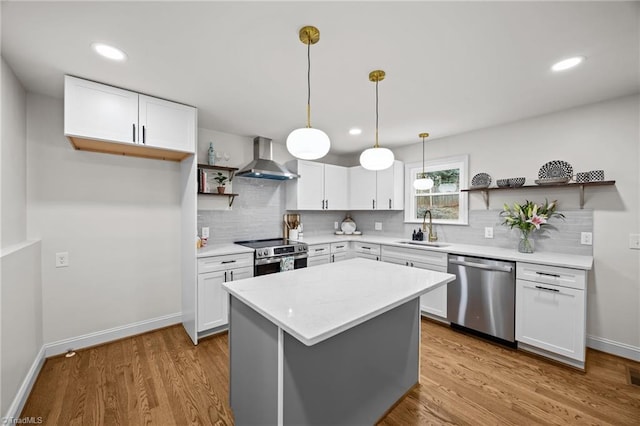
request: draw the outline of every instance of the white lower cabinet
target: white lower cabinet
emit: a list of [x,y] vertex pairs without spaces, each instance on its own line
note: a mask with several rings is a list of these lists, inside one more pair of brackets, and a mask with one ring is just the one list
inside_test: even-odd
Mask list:
[[[392,246],[382,246],[382,261],[402,265],[441,272],[447,272],[447,253],[418,249],[411,249]],[[420,297],[420,307],[422,312],[429,314],[439,320],[446,321],[447,313],[447,286],[444,285]]]
[[228,295],[222,288],[222,283],[253,277],[253,254],[248,254],[235,255],[215,256],[198,259],[198,285],[197,316],[197,331],[199,332],[223,326],[228,324]]
[[352,242],[352,256],[358,258],[364,258],[378,261],[380,260],[381,246],[380,244],[375,244],[359,242]]
[[518,263],[516,277],[516,338],[520,349],[529,350],[584,369],[586,338],[586,271],[573,269],[523,263]]
[[345,260],[349,258],[350,246],[350,242],[342,242],[338,243],[331,243],[330,247],[331,255],[331,262],[336,262]]
[[307,267],[317,266],[318,265],[330,263],[331,259],[331,251],[330,244],[326,243],[327,244],[316,244],[308,246],[308,252]]

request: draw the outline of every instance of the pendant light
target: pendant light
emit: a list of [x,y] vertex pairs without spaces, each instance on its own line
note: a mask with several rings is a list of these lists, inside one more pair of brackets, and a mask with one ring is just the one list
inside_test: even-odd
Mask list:
[[393,163],[395,159],[392,151],[386,148],[380,147],[378,141],[378,120],[379,116],[378,109],[378,83],[385,78],[385,72],[381,70],[374,70],[369,75],[369,80],[376,83],[376,116],[375,139],[375,145],[371,148],[367,149],[360,154],[360,163],[365,169],[377,171],[389,168]]
[[318,159],[325,156],[329,152],[330,146],[330,140],[327,134],[321,130],[312,128],[310,121],[310,98],[311,94],[310,83],[310,46],[318,42],[320,37],[319,31],[316,27],[310,26],[305,26],[300,30],[299,35],[300,41],[307,45],[307,57],[308,61],[307,78],[308,88],[307,111],[307,122],[306,127],[297,129],[291,132],[287,138],[286,145],[288,150],[294,157],[306,160]]
[[425,139],[430,135],[427,133],[420,133],[419,135],[422,139],[422,146],[423,150],[422,157],[422,178],[416,179],[413,183],[413,187],[417,190],[427,190],[431,189],[434,185],[434,181],[426,176],[425,169]]

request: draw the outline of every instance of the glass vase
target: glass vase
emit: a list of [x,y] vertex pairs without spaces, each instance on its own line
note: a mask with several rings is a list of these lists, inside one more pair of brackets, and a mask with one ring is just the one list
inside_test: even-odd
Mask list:
[[518,251],[522,253],[534,253],[534,241],[530,231],[522,231],[521,233],[520,240],[518,246]]

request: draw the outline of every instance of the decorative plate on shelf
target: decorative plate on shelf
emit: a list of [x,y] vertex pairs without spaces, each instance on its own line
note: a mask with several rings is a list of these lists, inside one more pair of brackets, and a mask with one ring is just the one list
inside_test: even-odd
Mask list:
[[353,234],[357,227],[356,224],[348,214],[341,224],[341,229],[344,233],[349,235]]
[[486,173],[478,173],[472,178],[471,183],[471,187],[474,188],[486,188],[490,185],[492,180],[490,175]]
[[564,161],[559,160],[555,160],[545,163],[540,169],[538,175],[539,179],[542,180],[556,178],[568,178],[570,179],[573,173],[573,169],[571,165]]
[[570,178],[571,177],[560,177],[556,178],[552,178],[540,179],[534,181],[538,185],[548,185],[561,184],[569,182]]

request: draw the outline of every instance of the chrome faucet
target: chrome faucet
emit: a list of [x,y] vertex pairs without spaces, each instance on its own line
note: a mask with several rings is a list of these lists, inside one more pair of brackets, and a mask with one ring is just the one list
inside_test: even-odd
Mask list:
[[[424,215],[423,217],[423,221],[422,228],[423,232],[426,232],[428,226],[429,231],[428,240],[429,242],[433,242],[437,241],[437,233],[434,233],[433,230],[432,218],[432,214],[430,210],[426,210]],[[429,216],[429,223],[427,226],[426,222],[426,219],[427,213]]]

